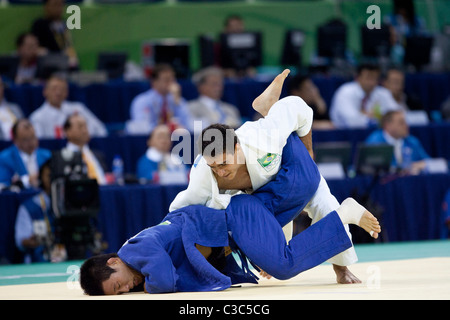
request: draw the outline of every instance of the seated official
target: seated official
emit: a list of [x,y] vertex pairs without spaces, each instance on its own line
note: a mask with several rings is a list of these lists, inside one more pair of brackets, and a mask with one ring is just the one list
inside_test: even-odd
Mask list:
[[14,184],[18,184],[26,188],[33,187],[38,187],[39,183],[38,178],[39,169],[51,156],[51,151],[37,147],[39,142],[36,136],[34,128],[29,120],[24,118],[17,121],[12,128],[13,145],[4,150],[0,154],[0,184],[7,186]]
[[313,120],[312,129],[333,129],[334,127],[333,123],[330,120],[328,109],[328,107],[318,88],[314,83],[309,76],[305,75],[298,75],[291,78],[289,82],[289,91],[290,95],[298,96],[302,98],[314,111],[313,116]]
[[130,118],[129,126],[146,124],[136,132],[132,130],[129,132],[142,134],[144,132],[147,134],[159,124],[165,124],[169,126],[172,131],[178,128],[184,128],[193,132],[193,125],[187,104],[181,93],[181,88],[177,81],[175,71],[171,65],[165,64],[157,64],[153,70],[150,81],[150,89],[136,96],[132,101],[130,107]]
[[183,184],[187,183],[188,169],[185,164],[182,163],[182,159],[170,153],[171,147],[172,145],[170,129],[165,125],[158,125],[151,133],[147,141],[148,148],[145,154],[138,159],[137,166],[137,178],[142,181],[150,181],[163,184],[169,184],[176,183]]
[[377,65],[363,64],[358,67],[357,74],[355,80],[341,85],[336,91],[333,96],[330,108],[330,118],[336,128],[366,128],[378,124],[380,117],[390,110],[401,110],[400,105],[393,98],[391,92],[387,89],[379,85],[380,69]]
[[242,123],[241,115],[237,107],[221,100],[224,88],[224,77],[223,72],[220,68],[214,67],[210,67],[199,71],[193,77],[193,81],[197,87],[200,96],[196,99],[188,102],[188,106],[194,120],[202,121],[202,129],[203,129],[214,123],[221,123],[237,129]]
[[102,137],[107,136],[108,132],[105,126],[83,103],[77,102],[71,102],[66,100],[69,94],[67,81],[63,77],[52,76],[47,82],[44,88],[43,94],[46,100],[42,105],[29,116],[30,120],[33,124],[36,130],[37,136],[40,138],[56,139],[63,138],[63,125],[67,117],[72,114],[81,114],[86,120],[90,135],[93,137]]
[[57,262],[64,260],[67,256],[63,246],[55,243],[55,217],[51,205],[51,177],[50,160],[47,160],[42,166],[39,173],[42,191],[34,196],[24,201],[19,207],[15,224],[15,238],[16,246],[24,256],[23,262],[27,263],[36,262],[44,262],[48,261]]
[[88,130],[87,123],[84,117],[78,114],[72,114],[66,120],[63,127],[65,135],[68,141],[66,148],[67,149],[74,152],[81,152],[83,160],[87,167],[87,174],[90,179],[96,179],[99,185],[103,185],[106,184],[105,172],[106,168],[103,155],[99,152],[90,149],[88,144],[91,138]]
[[381,129],[375,131],[366,139],[366,143],[373,144],[387,143],[394,147],[394,156],[391,165],[396,168],[408,171],[413,174],[418,174],[425,168],[426,164],[424,160],[430,158],[417,138],[409,134],[409,127],[406,122],[404,111],[390,111],[383,116],[381,120]]
[[11,140],[12,137],[11,130],[14,124],[18,119],[23,118],[23,113],[19,105],[12,103],[8,101],[4,98],[4,84],[0,75],[0,139],[7,140]]

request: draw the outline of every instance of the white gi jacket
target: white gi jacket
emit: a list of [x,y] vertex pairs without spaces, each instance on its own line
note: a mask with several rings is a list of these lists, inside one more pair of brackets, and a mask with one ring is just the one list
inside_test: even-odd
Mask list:
[[[275,177],[280,168],[282,151],[288,137],[293,131],[297,131],[299,136],[304,136],[310,131],[312,124],[313,111],[301,98],[292,96],[280,100],[272,106],[267,116],[257,121],[248,121],[235,131],[245,156],[247,168],[250,176],[253,191],[265,184]],[[178,194],[170,206],[169,212],[189,205],[200,204],[217,209],[224,209],[228,206],[231,196],[240,193],[240,190],[229,190],[221,192],[211,169],[200,154],[192,166],[188,188]]]

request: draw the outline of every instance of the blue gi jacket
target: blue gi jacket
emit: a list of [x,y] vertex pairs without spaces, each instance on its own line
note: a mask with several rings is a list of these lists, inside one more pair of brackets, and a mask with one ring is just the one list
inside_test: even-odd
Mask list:
[[[212,266],[196,248],[195,244],[211,247],[224,247],[229,245],[233,246],[233,241],[229,236],[225,210],[212,209],[201,205],[194,205],[175,210],[167,215],[161,224],[144,230],[126,242],[118,252],[119,257],[132,268],[141,272],[145,277],[146,290],[150,293],[157,293],[183,291],[208,291],[223,290],[236,283],[251,282],[256,283],[257,277],[249,271],[244,257],[238,248],[233,248],[240,256],[242,264],[238,266],[231,255],[227,255],[227,264],[222,273]],[[320,182],[320,175],[317,167],[297,135],[292,134],[283,150],[282,164],[280,170],[275,179],[253,193],[253,195],[259,198],[270,211],[274,213],[282,226],[297,216],[313,196]],[[244,210],[258,210],[260,205],[259,201],[254,204],[250,203]]]

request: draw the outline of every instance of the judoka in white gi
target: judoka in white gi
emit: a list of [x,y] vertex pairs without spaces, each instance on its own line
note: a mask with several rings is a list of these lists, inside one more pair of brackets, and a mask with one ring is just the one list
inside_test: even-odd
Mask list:
[[[251,122],[246,122],[235,132],[239,140],[235,152],[217,157],[198,156],[193,164],[187,189],[179,193],[171,204],[169,212],[190,205],[201,204],[211,208],[220,209],[225,209],[228,205],[232,196],[245,192],[250,193],[272,180],[280,169],[282,151],[287,139],[292,132],[296,132],[312,155],[311,129],[313,117],[313,110],[299,97],[290,96],[279,100],[284,81],[290,71],[286,70],[279,74],[264,92],[253,102],[253,106],[264,118]],[[316,192],[304,210],[309,214],[313,224],[329,213],[337,209],[340,204],[331,193],[325,180],[322,176]],[[357,256],[353,246],[329,260],[333,265],[339,283],[360,283],[359,279],[350,272],[347,267],[357,261]],[[292,222],[283,229],[288,242],[292,236]],[[346,230],[351,240],[348,224]]]

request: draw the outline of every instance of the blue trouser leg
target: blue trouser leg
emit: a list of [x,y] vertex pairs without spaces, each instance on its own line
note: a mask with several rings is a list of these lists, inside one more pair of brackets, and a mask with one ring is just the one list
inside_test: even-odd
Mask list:
[[297,235],[287,244],[281,227],[277,220],[258,198],[247,195],[240,195],[234,197],[226,211],[228,230],[231,231],[231,236],[238,246],[251,261],[265,271],[276,278],[282,280],[291,278],[302,272],[318,265],[352,246],[351,242],[339,217],[335,211]]

